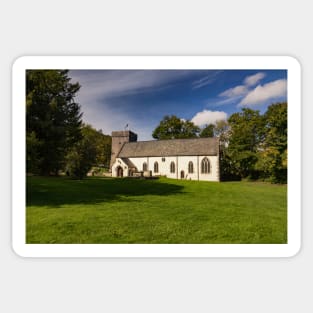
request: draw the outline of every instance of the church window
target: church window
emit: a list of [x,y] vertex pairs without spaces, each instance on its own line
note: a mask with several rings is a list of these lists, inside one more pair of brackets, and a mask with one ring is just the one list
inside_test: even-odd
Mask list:
[[206,157],[202,160],[201,165],[201,172],[202,174],[206,174],[210,173],[210,163],[208,158]]
[[143,168],[142,166],[143,170],[143,171],[147,171],[147,164],[145,161],[143,164]]
[[188,164],[188,173],[191,174],[194,172],[193,166],[193,162],[190,161]]
[[159,171],[158,166],[158,162],[155,162],[154,165],[154,173],[158,173]]
[[172,162],[170,164],[170,173],[175,173],[175,164],[176,163]]

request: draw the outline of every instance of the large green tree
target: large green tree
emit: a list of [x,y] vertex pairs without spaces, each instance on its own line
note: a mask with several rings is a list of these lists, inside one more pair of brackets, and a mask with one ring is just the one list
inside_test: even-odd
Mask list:
[[247,108],[243,108],[241,112],[234,113],[229,117],[228,121],[230,129],[229,140],[227,148],[227,157],[230,161],[230,168],[233,175],[239,175],[241,178],[248,177],[256,178],[258,174],[256,170],[255,165],[258,159],[258,153],[260,146],[264,140],[265,132],[265,122],[264,117],[258,111]]
[[67,70],[26,70],[26,108],[27,152],[27,171],[37,172],[44,175],[57,174],[64,164],[66,154],[76,141],[81,138],[81,119],[82,115],[79,104],[75,100],[75,96],[81,86],[77,83],[72,83]]
[[103,167],[108,165],[110,161],[110,157],[111,137],[103,134],[101,130],[99,132],[90,125],[83,125],[81,129],[82,138],[74,144],[75,145],[71,148],[66,157],[66,170],[67,174],[73,178],[82,179],[84,178],[93,166],[99,166]]
[[286,183],[287,181],[287,110],[287,102],[282,103],[277,103],[270,105],[264,115],[265,121],[265,139],[260,149],[258,161],[256,165],[257,169],[262,172],[262,176],[267,177],[273,182]]
[[97,130],[90,125],[86,124],[84,124],[82,128],[82,136],[85,141],[92,143],[92,144],[95,148],[95,157],[94,161],[92,165],[96,166],[105,167],[109,167],[111,154],[111,136],[105,135],[103,134],[102,130]]
[[198,126],[194,125],[194,123],[188,120],[181,119],[174,115],[166,115],[159,124],[154,130],[152,134],[153,138],[161,140],[164,139],[190,138],[194,138],[198,136],[200,130]]

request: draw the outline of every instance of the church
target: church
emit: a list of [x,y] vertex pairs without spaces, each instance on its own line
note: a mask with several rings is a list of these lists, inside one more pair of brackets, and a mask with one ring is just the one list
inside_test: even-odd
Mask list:
[[119,177],[142,176],[148,177],[155,176],[166,176],[167,178],[193,180],[210,181],[220,181],[219,143],[219,138],[202,138],[180,139],[137,141],[137,134],[129,130],[123,131],[112,131],[112,147],[110,169],[111,167],[112,177]]

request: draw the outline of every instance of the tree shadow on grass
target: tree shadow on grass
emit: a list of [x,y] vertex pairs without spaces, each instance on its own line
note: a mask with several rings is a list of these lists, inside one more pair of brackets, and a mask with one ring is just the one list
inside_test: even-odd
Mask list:
[[139,196],[165,196],[183,193],[183,186],[178,185],[158,180],[129,179],[127,178],[119,179],[115,178],[90,178],[83,180],[73,180],[63,177],[27,177],[27,193],[26,202],[27,206],[46,206],[56,208],[62,205],[79,204],[83,205],[114,201],[121,201],[130,202],[139,200],[133,198]]

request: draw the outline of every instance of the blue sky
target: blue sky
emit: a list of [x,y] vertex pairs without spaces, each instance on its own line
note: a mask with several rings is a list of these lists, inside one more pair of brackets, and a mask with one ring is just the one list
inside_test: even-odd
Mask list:
[[81,104],[84,122],[90,124],[97,129],[102,129],[105,134],[110,134],[115,130],[123,130],[128,123],[130,129],[138,134],[138,140],[148,140],[153,139],[151,135],[153,130],[164,116],[174,114],[183,119],[190,120],[202,128],[205,124],[213,123],[217,120],[228,118],[232,113],[240,111],[243,107],[247,107],[264,112],[271,103],[287,100],[287,70],[255,70],[71,70],[69,74],[73,82],[80,82],[81,88],[75,100]]

